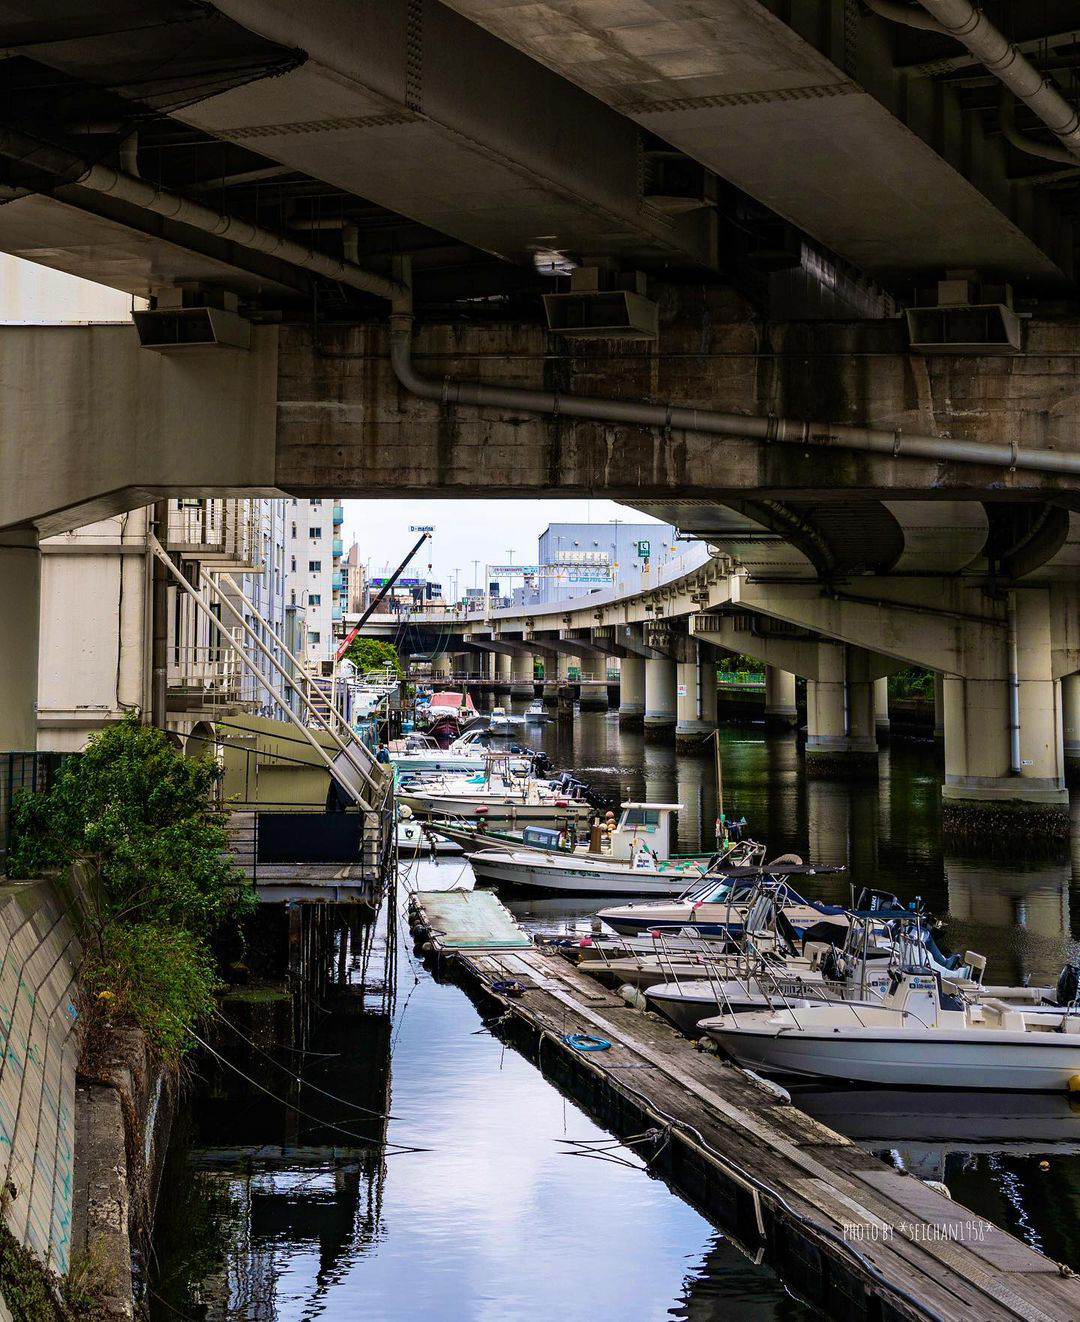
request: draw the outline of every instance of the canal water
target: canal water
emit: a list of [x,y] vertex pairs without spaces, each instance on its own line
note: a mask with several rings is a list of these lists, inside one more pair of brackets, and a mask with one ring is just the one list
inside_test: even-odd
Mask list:
[[[618,1322],[658,1319],[800,1319],[810,1315],[765,1266],[756,1264],[643,1167],[631,1146],[619,1145],[522,1058],[484,1031],[477,1010],[459,988],[436,982],[413,955],[405,932],[379,932],[399,950],[390,994],[371,986],[378,972],[350,946],[335,965],[346,977],[327,1002],[302,1072],[309,1085],[288,1094],[291,1071],[259,1057],[242,1057],[246,1081],[228,1064],[207,1071],[175,1149],[159,1216],[148,1304],[153,1322],[184,1318],[282,1322],[314,1318],[509,1322],[548,1317]],[[895,743],[880,753],[880,776],[849,783],[805,780],[797,740],[748,725],[723,729],[724,807],[775,855],[786,852],[845,866],[845,874],[807,879],[806,891],[817,899],[845,901],[851,886],[873,885],[923,902],[943,919],[942,946],[985,953],[991,981],[1053,984],[1065,959],[1078,956],[1077,844],[1070,852],[994,839],[982,856],[951,851],[941,840],[938,797],[941,768],[933,743]],[[1080,1271],[1080,1110],[1069,1098],[807,1088],[794,1092],[796,1103],[897,1166],[946,1183],[957,1200]],[[610,798],[679,802],[679,849],[711,847],[717,810],[713,762],[619,730],[616,715],[592,714],[526,731],[524,738]],[[511,900],[518,918],[533,931],[588,924],[587,900]],[[471,885],[469,867],[459,858],[403,860],[402,889]]]

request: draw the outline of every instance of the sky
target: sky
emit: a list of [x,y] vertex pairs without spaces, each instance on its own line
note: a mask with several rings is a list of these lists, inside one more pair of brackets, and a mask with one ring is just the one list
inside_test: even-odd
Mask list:
[[430,562],[432,577],[453,593],[455,569],[459,571],[456,596],[460,596],[467,587],[482,586],[486,564],[536,563],[538,537],[551,522],[610,522],[656,523],[656,519],[608,500],[408,500],[344,501],[344,542],[346,551],[354,540],[359,544],[361,563],[369,562],[373,576],[394,568],[419,536],[409,528],[430,525],[435,529],[428,547],[410,565],[410,576],[427,577]]

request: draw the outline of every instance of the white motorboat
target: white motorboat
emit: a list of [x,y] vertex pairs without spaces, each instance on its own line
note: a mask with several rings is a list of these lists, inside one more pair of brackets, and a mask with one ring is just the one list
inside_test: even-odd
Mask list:
[[[403,773],[414,772],[448,772],[471,773],[484,772],[489,754],[481,740],[484,731],[470,731],[455,740],[444,750],[430,734],[414,733],[391,742],[388,748],[391,763]],[[528,755],[512,756],[508,757],[510,768],[516,774],[527,774],[532,767]]]
[[488,759],[484,772],[467,777],[444,777],[437,780],[401,783],[397,799],[417,814],[428,816],[482,818],[489,823],[517,827],[528,825],[564,826],[572,822],[579,831],[586,827],[595,809],[579,795],[580,787],[561,781],[551,782],[516,774],[503,757]]
[[505,707],[495,705],[491,712],[488,725],[488,730],[491,735],[511,735],[515,729],[524,725],[524,717],[509,713]]
[[417,855],[426,856],[436,854],[447,854],[460,855],[462,851],[459,845],[452,841],[426,832],[421,823],[414,819],[398,821],[396,832],[396,842],[399,853],[408,859]]
[[786,892],[780,901],[786,917],[797,931],[830,917],[844,914],[843,907],[811,903],[786,884],[786,878],[841,872],[842,867],[805,865],[792,854],[763,864],[764,847],[750,842],[740,842],[753,850],[745,860],[731,853],[724,856],[672,901],[643,904],[630,903],[599,910],[598,917],[617,932],[627,935],[686,928],[708,936],[735,936],[741,933],[745,916],[754,898],[756,883],[771,878],[785,881]]
[[484,849],[469,856],[477,883],[582,895],[677,896],[685,892],[688,885],[700,879],[718,856],[714,855],[671,856],[670,849],[672,819],[680,804],[628,803],[621,804],[621,816],[609,836],[609,851],[568,854],[544,849]]
[[1072,1081],[1080,1085],[1080,1014],[1074,1006],[1031,1011],[992,997],[971,1002],[944,990],[940,976],[920,970],[897,972],[894,987],[877,1006],[837,1001],[704,1018],[699,1027],[741,1065],[770,1074],[824,1078],[897,1087],[1041,1091],[1067,1091]]
[[542,700],[536,699],[529,705],[524,715],[524,720],[529,723],[538,722],[545,722],[549,720],[549,715]]

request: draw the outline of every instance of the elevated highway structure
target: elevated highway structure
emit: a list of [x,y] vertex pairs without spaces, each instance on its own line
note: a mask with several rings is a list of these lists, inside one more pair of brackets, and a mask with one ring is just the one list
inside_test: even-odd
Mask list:
[[653,726],[671,725],[670,687],[696,695],[685,733],[705,710],[695,650],[737,633],[779,670],[813,682],[812,755],[827,762],[869,752],[874,721],[868,686],[896,665],[915,660],[944,676],[949,802],[1006,802],[1061,815],[1063,738],[1075,672],[1072,543],[1080,480],[1076,202],[1080,199],[1080,125],[1069,98],[1080,54],[1068,3],[826,0],[645,0],[500,6],[481,0],[398,0],[360,7],[345,0],[140,0],[41,0],[33,9],[0,4],[0,249],[150,299],[134,326],[0,327],[0,749],[33,747],[38,538],[164,497],[250,494],[534,497],[603,494],[659,514],[717,550],[709,564],[645,594],[652,608],[593,601],[593,618],[527,632],[491,620],[490,645],[626,651],[624,698]]

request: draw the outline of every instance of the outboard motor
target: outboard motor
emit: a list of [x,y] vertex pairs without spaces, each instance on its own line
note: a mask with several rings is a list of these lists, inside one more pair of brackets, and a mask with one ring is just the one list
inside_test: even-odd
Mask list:
[[841,982],[846,980],[848,973],[847,961],[843,953],[831,944],[821,957],[820,966],[822,976],[826,981]]
[[1080,994],[1080,966],[1069,962],[1062,969],[1059,975],[1056,988],[1056,1000],[1058,1005],[1064,1008],[1075,1004]]

